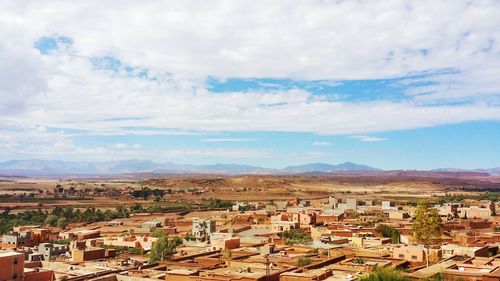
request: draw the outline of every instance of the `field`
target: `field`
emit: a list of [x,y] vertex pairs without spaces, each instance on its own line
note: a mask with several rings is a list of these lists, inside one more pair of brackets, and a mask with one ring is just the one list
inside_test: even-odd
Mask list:
[[[9,209],[15,212],[33,209],[52,209],[57,206],[112,208],[119,206],[129,206],[138,203],[144,206],[177,206],[181,204],[201,204],[210,198],[232,201],[265,201],[290,199],[297,197],[303,199],[318,200],[326,198],[330,195],[353,198],[378,200],[385,199],[414,202],[424,198],[430,199],[447,194],[465,194],[471,196],[489,191],[500,190],[500,178],[481,174],[466,174],[456,173],[414,174],[406,172],[397,174],[392,173],[366,175],[361,174],[287,175],[254,175],[227,177],[228,176],[172,175],[150,179],[137,178],[124,180],[116,179],[93,179],[77,178],[60,180],[50,179],[7,179],[0,182],[0,209]],[[131,196],[132,192],[147,190],[148,195],[143,197]],[[155,192],[161,189],[161,194]]]

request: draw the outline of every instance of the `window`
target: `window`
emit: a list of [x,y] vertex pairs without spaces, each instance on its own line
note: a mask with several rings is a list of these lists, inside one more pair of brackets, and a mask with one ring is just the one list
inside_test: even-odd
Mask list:
[[17,273],[15,273],[12,275],[12,279],[17,279],[18,276]]
[[404,254],[399,254],[399,258],[404,258]]
[[414,260],[417,260],[417,256],[414,255],[413,254],[411,258]]
[[18,264],[18,259],[16,258],[14,259],[13,260],[13,264],[16,265]]

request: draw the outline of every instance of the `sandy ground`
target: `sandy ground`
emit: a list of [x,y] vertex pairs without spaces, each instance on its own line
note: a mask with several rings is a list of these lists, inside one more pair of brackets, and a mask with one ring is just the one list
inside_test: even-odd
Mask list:
[[[40,208],[49,209],[60,206],[112,208],[120,205],[129,206],[137,202],[144,205],[159,204],[156,202],[127,198],[130,190],[146,187],[159,189],[184,190],[188,189],[202,191],[202,194],[180,193],[165,196],[163,201],[174,202],[201,202],[205,199],[214,198],[235,201],[265,201],[290,199],[296,197],[313,200],[326,198],[330,195],[344,197],[379,200],[383,199],[406,200],[413,198],[420,198],[462,192],[437,180],[428,180],[424,181],[412,180],[408,181],[390,180],[384,183],[370,182],[364,179],[360,183],[356,183],[356,178],[349,178],[347,182],[343,182],[324,177],[291,177],[269,176],[243,176],[231,178],[173,178],[132,182],[104,181],[97,182],[82,180],[75,181],[41,180],[22,180],[7,182],[0,182],[0,194],[3,200],[0,205],[0,209],[11,208],[15,211]],[[115,190],[122,195],[109,198],[105,194],[95,195],[91,192],[85,196],[88,200],[80,200],[54,199],[53,189],[59,184],[66,189],[73,187],[77,190],[93,190],[97,188],[103,190]],[[22,195],[36,194],[32,202],[10,199]]]

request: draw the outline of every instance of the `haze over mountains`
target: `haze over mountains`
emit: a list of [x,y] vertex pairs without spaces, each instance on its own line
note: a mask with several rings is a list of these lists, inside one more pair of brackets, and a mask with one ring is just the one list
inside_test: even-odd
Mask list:
[[[0,174],[7,175],[33,176],[42,175],[103,175],[137,173],[186,173],[209,174],[287,174],[343,172],[375,172],[383,170],[372,167],[366,165],[347,162],[335,165],[323,163],[313,163],[276,169],[255,166],[236,164],[224,164],[202,165],[180,164],[169,162],[159,163],[147,160],[130,160],[98,162],[77,162],[53,160],[28,159],[30,160],[13,160],[0,162]],[[439,172],[463,172],[467,171],[480,172],[494,174],[500,174],[500,168],[494,168],[490,169],[465,170],[455,169],[438,169],[432,171]]]
[[210,173],[231,174],[243,174],[247,173],[264,174],[287,173],[330,172],[341,170],[364,171],[374,171],[378,169],[363,165],[348,162],[337,165],[318,163],[287,167],[283,169],[273,169],[247,165],[233,164],[224,164],[202,165],[178,164],[170,162],[158,163],[147,160],[131,160],[99,162],[74,162],[55,160],[44,160],[35,159],[31,160],[12,160],[4,162],[0,162],[0,173],[6,174],[27,175],[45,175],[68,174],[112,174],[135,173],[199,173],[206,174]]

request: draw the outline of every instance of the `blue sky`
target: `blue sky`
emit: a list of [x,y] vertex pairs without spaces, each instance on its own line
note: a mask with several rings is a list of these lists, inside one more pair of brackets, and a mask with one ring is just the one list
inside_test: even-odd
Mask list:
[[[294,165],[313,162],[338,163],[352,161],[386,169],[430,169],[440,167],[481,168],[492,167],[498,165],[500,131],[498,122],[468,122],[462,124],[375,134],[381,141],[363,141],[354,137],[342,136],[322,136],[306,133],[258,132],[233,133],[227,132],[213,135],[177,136],[115,136],[111,137],[93,136],[85,136],[77,138],[77,144],[83,146],[111,145],[121,143],[131,146],[137,144],[161,150],[174,149],[196,151],[202,149],[208,150],[221,148],[232,149],[262,150],[266,153],[258,157],[244,157],[237,162],[254,165],[279,168],[285,165]],[[192,155],[188,157],[181,155],[173,155],[168,159],[162,157],[152,159],[158,161],[166,160],[182,163],[214,163],[219,162],[226,163],[235,162],[234,157],[211,155],[207,157]]]
[[88,161],[135,159],[197,164],[234,163],[276,167],[315,162],[337,163],[351,161],[385,169],[484,168],[500,166],[500,34],[500,4],[494,0],[481,4],[458,1],[439,3],[429,0],[410,4],[400,1],[378,3],[310,1],[299,6],[294,2],[257,4],[250,1],[218,1],[212,5],[181,2],[171,6],[160,1],[145,5],[134,1],[108,2],[90,1],[69,3],[64,1],[26,1],[19,3],[0,4],[0,25],[8,27],[0,31],[0,73],[5,73],[0,79],[0,160],[37,158]]

